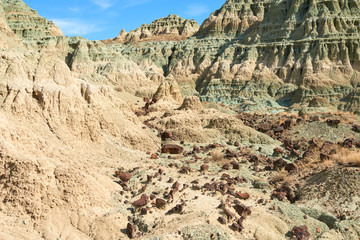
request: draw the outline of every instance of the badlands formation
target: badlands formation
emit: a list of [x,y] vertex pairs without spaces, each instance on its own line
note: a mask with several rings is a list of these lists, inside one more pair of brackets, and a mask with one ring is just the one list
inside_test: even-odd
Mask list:
[[37,239],[59,240],[96,239],[146,239],[150,240],[191,239],[241,239],[274,240],[286,239],[303,240],[312,239],[331,240],[360,239],[360,46],[360,0],[312,0],[228,0],[200,26],[194,21],[170,15],[128,33],[123,31],[113,39],[90,41],[80,37],[67,38],[55,24],[41,17],[21,0],[0,0],[0,240]]

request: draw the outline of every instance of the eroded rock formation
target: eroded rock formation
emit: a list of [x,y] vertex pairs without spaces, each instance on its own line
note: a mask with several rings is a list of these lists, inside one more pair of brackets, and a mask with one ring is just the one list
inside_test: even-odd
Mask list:
[[120,32],[118,36],[112,40],[106,40],[105,43],[134,43],[142,41],[147,41],[145,42],[154,41],[175,41],[184,40],[192,36],[197,32],[199,28],[199,24],[194,20],[190,20],[184,19],[176,15],[170,15],[163,18],[158,19],[147,25],[145,24],[135,30],[131,31],[127,34],[124,29]]

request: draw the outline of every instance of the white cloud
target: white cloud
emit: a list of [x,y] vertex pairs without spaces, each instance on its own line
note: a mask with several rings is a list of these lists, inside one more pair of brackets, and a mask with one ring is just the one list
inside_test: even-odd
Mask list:
[[186,15],[192,17],[196,17],[201,15],[210,11],[208,7],[204,5],[200,4],[194,4],[187,6],[185,13]]
[[91,2],[92,2],[100,7],[104,10],[110,8],[112,5],[113,7],[113,4],[111,0],[91,0]]
[[75,6],[67,8],[72,12],[77,13],[81,11],[81,8],[77,6]]
[[89,23],[79,19],[51,19],[62,31],[65,35],[72,36],[78,36],[85,35],[91,33],[98,32],[101,30],[93,23]]
[[121,1],[122,7],[121,5],[121,9],[129,8],[132,7],[140,5],[151,1],[153,0],[123,0],[125,1]]

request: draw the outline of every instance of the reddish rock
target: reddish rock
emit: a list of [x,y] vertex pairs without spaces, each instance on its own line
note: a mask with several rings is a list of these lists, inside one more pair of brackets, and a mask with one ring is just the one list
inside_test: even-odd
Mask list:
[[127,236],[131,239],[135,237],[135,228],[133,224],[129,223],[127,225],[126,232]]
[[222,167],[222,169],[226,170],[230,170],[230,164],[224,164]]
[[237,223],[233,223],[230,227],[233,231],[240,232],[244,229]]
[[134,204],[131,204],[135,207],[142,207],[147,205],[148,201],[148,196],[145,194],[143,194],[140,199],[132,203]]
[[289,129],[295,125],[295,121],[292,119],[288,119],[284,122],[283,126],[285,129]]
[[337,128],[341,121],[337,119],[333,120],[331,119],[327,119],[326,122],[329,126],[334,127],[336,127]]
[[200,147],[195,145],[194,145],[193,149],[193,153],[199,153],[200,151]]
[[218,219],[219,223],[223,224],[223,225],[227,224],[227,220],[223,217],[219,217]]
[[210,149],[214,149],[218,147],[220,147],[220,145],[216,143],[212,144],[210,144],[205,148]]
[[280,170],[284,169],[287,164],[287,163],[284,159],[280,158],[280,159],[275,160],[273,164],[274,168],[276,171],[280,171]]
[[250,198],[250,194],[248,193],[243,193],[237,192],[235,195],[235,197],[243,200],[246,200]]
[[140,211],[141,216],[142,215],[146,215],[148,212],[147,208],[142,208]]
[[179,182],[175,182],[172,186],[173,191],[174,193],[178,191],[180,187],[180,183]]
[[280,188],[279,188],[272,192],[272,193],[271,197],[279,199],[279,201],[283,201],[285,198],[285,197],[292,203],[294,203],[296,200],[296,196],[292,188],[285,184]]
[[234,205],[234,208],[239,215],[243,217],[245,217],[249,215],[251,215],[251,211],[250,207],[246,206],[242,204],[238,204]]
[[234,151],[230,149],[226,149],[225,156],[225,157],[230,158],[238,157],[238,154]]
[[149,175],[147,175],[147,182],[151,182],[153,178],[153,176]]
[[322,146],[320,150],[322,152],[327,154],[331,152],[330,151],[334,149],[334,146],[335,144],[331,142],[327,141],[325,141]]
[[284,155],[284,150],[282,150],[282,149],[278,147],[274,149],[273,152],[273,156],[278,157],[280,157],[283,153]]
[[289,172],[293,172],[297,171],[298,168],[296,164],[294,163],[290,163],[285,166],[285,170]]
[[216,188],[216,184],[214,183],[205,183],[203,187],[207,190],[210,191],[214,191]]
[[166,201],[164,199],[158,198],[156,199],[156,203],[155,203],[157,208],[164,208],[166,204]]
[[293,142],[291,139],[287,138],[283,141],[285,147],[287,147],[291,149],[292,148],[294,143]]
[[343,141],[342,146],[346,147],[347,148],[351,148],[355,145],[356,141],[355,139],[349,139],[351,138],[344,140],[344,143]]
[[203,164],[202,166],[201,164],[200,170],[204,172],[209,170],[209,166],[207,164]]
[[273,130],[275,134],[280,134],[284,132],[284,127],[280,126],[281,127],[278,127]]
[[180,171],[180,173],[185,174],[189,174],[191,172],[191,168],[186,166],[182,167],[182,169]]
[[302,226],[298,227],[294,227],[291,232],[292,234],[292,236],[291,240],[309,240],[310,238],[310,234],[307,226]]
[[272,198],[276,198],[280,201],[284,201],[285,197],[286,197],[286,193],[285,192],[273,191],[271,195]]
[[258,131],[265,133],[271,130],[271,126],[269,124],[265,123],[258,125],[257,128]]
[[245,221],[245,217],[243,217],[239,218],[236,222],[242,229],[244,229],[243,224],[244,219]]
[[360,125],[353,125],[352,128],[352,130],[358,133],[360,133]]
[[239,147],[240,145],[240,143],[239,142],[235,142],[234,145],[234,146]]
[[230,175],[225,173],[223,175],[222,173],[221,180],[228,180],[230,177]]
[[151,159],[158,159],[158,155],[155,153],[154,152],[151,156]]
[[117,177],[119,177],[122,182],[126,182],[130,180],[132,178],[132,174],[124,172],[116,171],[116,173],[115,173]]
[[231,162],[231,163],[233,167],[233,169],[238,170],[241,168],[240,163],[236,162]]
[[256,156],[254,155],[250,157],[250,162],[258,162],[259,160],[260,159]]
[[161,152],[163,153],[172,154],[181,154],[183,151],[184,150],[183,147],[177,145],[169,144],[165,144],[167,145],[163,145],[162,148]]
[[168,139],[175,140],[174,136],[173,136],[172,132],[171,132],[167,130],[165,130],[165,131],[161,133],[161,139],[164,141]]
[[177,205],[169,211],[168,210],[168,214],[176,214],[174,213],[180,214],[182,213],[184,209],[182,208],[184,207],[183,204],[179,204]]

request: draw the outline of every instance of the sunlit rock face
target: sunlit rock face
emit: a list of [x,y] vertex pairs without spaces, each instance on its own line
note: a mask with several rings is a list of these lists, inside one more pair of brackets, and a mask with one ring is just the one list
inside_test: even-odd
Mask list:
[[192,85],[200,95],[201,99],[209,101],[219,101],[227,103],[241,103],[248,100],[260,102],[269,106],[290,106],[307,103],[317,96],[325,97],[341,110],[355,111],[359,108],[358,89],[360,85],[359,71],[360,65],[359,36],[359,21],[360,16],[359,1],[302,1],[298,0],[286,1],[248,1],[232,0],[226,2],[220,9],[212,13],[210,17],[203,23],[194,38],[174,43],[155,42],[140,44],[133,48],[129,46],[122,53],[138,63],[140,58],[150,59],[164,69],[165,74],[171,74],[180,82]]
[[107,40],[104,41],[107,43],[130,43],[156,41],[174,41],[185,40],[193,35],[197,32],[199,28],[199,24],[194,20],[184,19],[176,15],[169,15],[169,16],[158,19],[149,24],[144,24],[140,27],[135,30],[131,31],[127,34],[125,30],[123,29],[116,38]]
[[62,31],[51,21],[39,16],[37,12],[31,8],[21,0],[2,0],[1,4],[4,10],[5,16],[9,26],[18,37],[25,39],[37,39],[46,37],[51,36],[63,36]]

